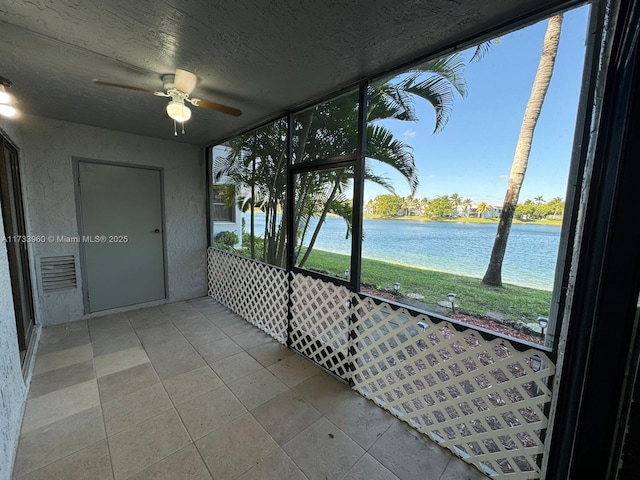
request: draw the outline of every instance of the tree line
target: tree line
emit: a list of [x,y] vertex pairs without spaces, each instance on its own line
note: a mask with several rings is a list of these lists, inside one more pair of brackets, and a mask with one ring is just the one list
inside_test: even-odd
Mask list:
[[[499,212],[495,205],[484,202],[475,203],[469,198],[463,198],[457,193],[430,198],[418,198],[411,195],[403,197],[392,194],[383,194],[367,201],[365,205],[365,214],[376,215],[386,217],[405,217],[416,216],[437,219],[452,217],[481,217],[495,209]],[[556,197],[549,201],[545,201],[542,196],[537,196],[532,199],[528,199],[518,204],[515,210],[515,217],[523,221],[548,218],[559,218],[563,216],[565,203],[560,197]]]

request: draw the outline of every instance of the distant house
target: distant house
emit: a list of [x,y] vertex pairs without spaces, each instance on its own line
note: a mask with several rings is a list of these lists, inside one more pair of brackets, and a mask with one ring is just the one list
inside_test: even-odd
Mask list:
[[[502,213],[503,207],[501,206],[488,205],[489,209],[487,211],[481,212],[478,211],[478,205],[473,205],[469,210],[469,217],[482,218],[490,219],[493,218],[498,218]],[[457,216],[466,216],[466,212],[462,212]]]
[[502,213],[503,207],[501,206],[497,207],[497,206],[490,205],[490,210],[483,215],[484,218],[494,218],[499,217]]

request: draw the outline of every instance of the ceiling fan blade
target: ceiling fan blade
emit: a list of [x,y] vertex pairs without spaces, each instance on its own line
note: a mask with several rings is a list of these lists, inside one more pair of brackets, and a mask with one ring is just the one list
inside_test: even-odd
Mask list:
[[103,81],[97,79],[93,79],[94,83],[99,85],[120,88],[143,92],[152,94],[156,94],[156,91],[139,87],[132,86]]
[[231,115],[237,117],[241,115],[242,111],[238,109],[232,107],[217,103],[200,99],[194,98],[189,100],[192,104],[196,106],[201,107]]
[[196,75],[190,72],[180,69],[176,69],[174,80],[174,87],[180,91],[188,94],[192,92],[196,86],[198,80]]

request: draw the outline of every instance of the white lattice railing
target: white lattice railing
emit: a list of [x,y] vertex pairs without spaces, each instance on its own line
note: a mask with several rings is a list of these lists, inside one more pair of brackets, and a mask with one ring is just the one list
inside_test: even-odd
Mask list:
[[238,256],[234,254],[215,249],[209,247],[207,264],[208,272],[208,294],[239,315],[283,344],[286,343],[288,320],[288,283],[287,274],[285,270]]
[[281,269],[213,249],[208,249],[209,295],[282,342],[286,342],[288,290],[287,282],[291,280],[291,347],[350,382],[354,389],[492,477],[510,479],[536,479],[540,477],[539,461],[543,451],[543,438],[547,425],[545,406],[550,402],[549,377],[554,374],[554,364],[542,350],[524,347],[522,352],[506,339],[496,338],[487,340],[476,330],[437,319],[355,293],[342,286],[297,273],[288,275]]
[[307,356],[342,378],[349,379],[350,375],[348,363],[349,329],[352,294],[347,288],[300,274],[292,274],[291,341],[291,347]]
[[543,408],[552,398],[544,380],[554,374],[554,365],[543,352],[532,349],[520,352],[507,340],[500,339],[486,340],[471,328],[457,330],[454,325],[445,322],[435,323],[428,315],[418,314],[355,294],[354,321],[355,330],[352,381],[356,390],[488,474],[515,479],[539,479],[538,457],[543,451],[542,435],[548,422]]

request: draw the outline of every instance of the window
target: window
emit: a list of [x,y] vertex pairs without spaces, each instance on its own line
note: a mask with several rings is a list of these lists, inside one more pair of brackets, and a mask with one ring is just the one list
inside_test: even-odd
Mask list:
[[279,266],[285,266],[287,249],[286,226],[283,221],[283,213],[285,208],[286,192],[287,145],[286,141],[287,123],[283,118],[232,139],[223,146],[214,147],[221,153],[216,157],[214,178],[224,178],[229,185],[242,212],[240,233],[242,248],[236,251],[241,255]]
[[[364,293],[389,299],[421,311],[480,326],[531,342],[543,342],[543,328],[552,329],[554,319],[544,328],[544,319],[553,315],[556,273],[567,187],[572,159],[574,131],[581,88],[589,7],[585,5],[475,47],[428,61],[392,75],[361,84],[362,91],[354,90],[292,114],[292,125],[281,119],[228,141],[220,170],[235,187],[236,201],[243,211],[242,248],[238,253],[275,265],[285,267],[290,252],[293,267],[339,279]],[[541,58],[548,25],[562,25],[554,61],[526,163],[510,176],[523,120]],[[367,94],[366,131],[359,132],[359,93]],[[365,164],[360,165],[358,140],[366,136]],[[362,182],[365,186],[361,206],[359,197]],[[285,197],[290,186],[293,199]],[[524,179],[514,187],[517,175]]]
[[214,222],[235,222],[235,207],[233,203],[233,196],[229,196],[233,194],[233,186],[224,184],[213,184],[211,192],[211,217]]
[[292,169],[295,194],[292,219],[294,236],[294,265],[314,272],[349,281],[351,268],[353,211],[353,183],[357,159],[358,119],[359,106],[357,90],[348,93],[293,115],[293,136],[292,140],[293,162]]
[[307,171],[294,175],[295,195],[295,205],[294,232],[296,232],[294,257],[296,267],[303,268],[333,277],[350,279],[353,211],[351,195],[354,167],[345,167]]
[[[585,53],[585,39],[589,8],[585,6],[505,35],[480,47],[438,58],[370,84],[367,160],[377,181],[366,181],[364,194],[361,290],[366,293],[386,297],[414,308],[504,333],[531,342],[542,343],[544,321],[552,312],[552,300],[575,127]],[[542,103],[527,161],[515,164],[527,147],[520,139],[525,109],[533,101],[532,88],[541,59],[546,32],[555,27],[560,33],[558,46],[545,48],[544,59],[554,49],[555,62]]]

